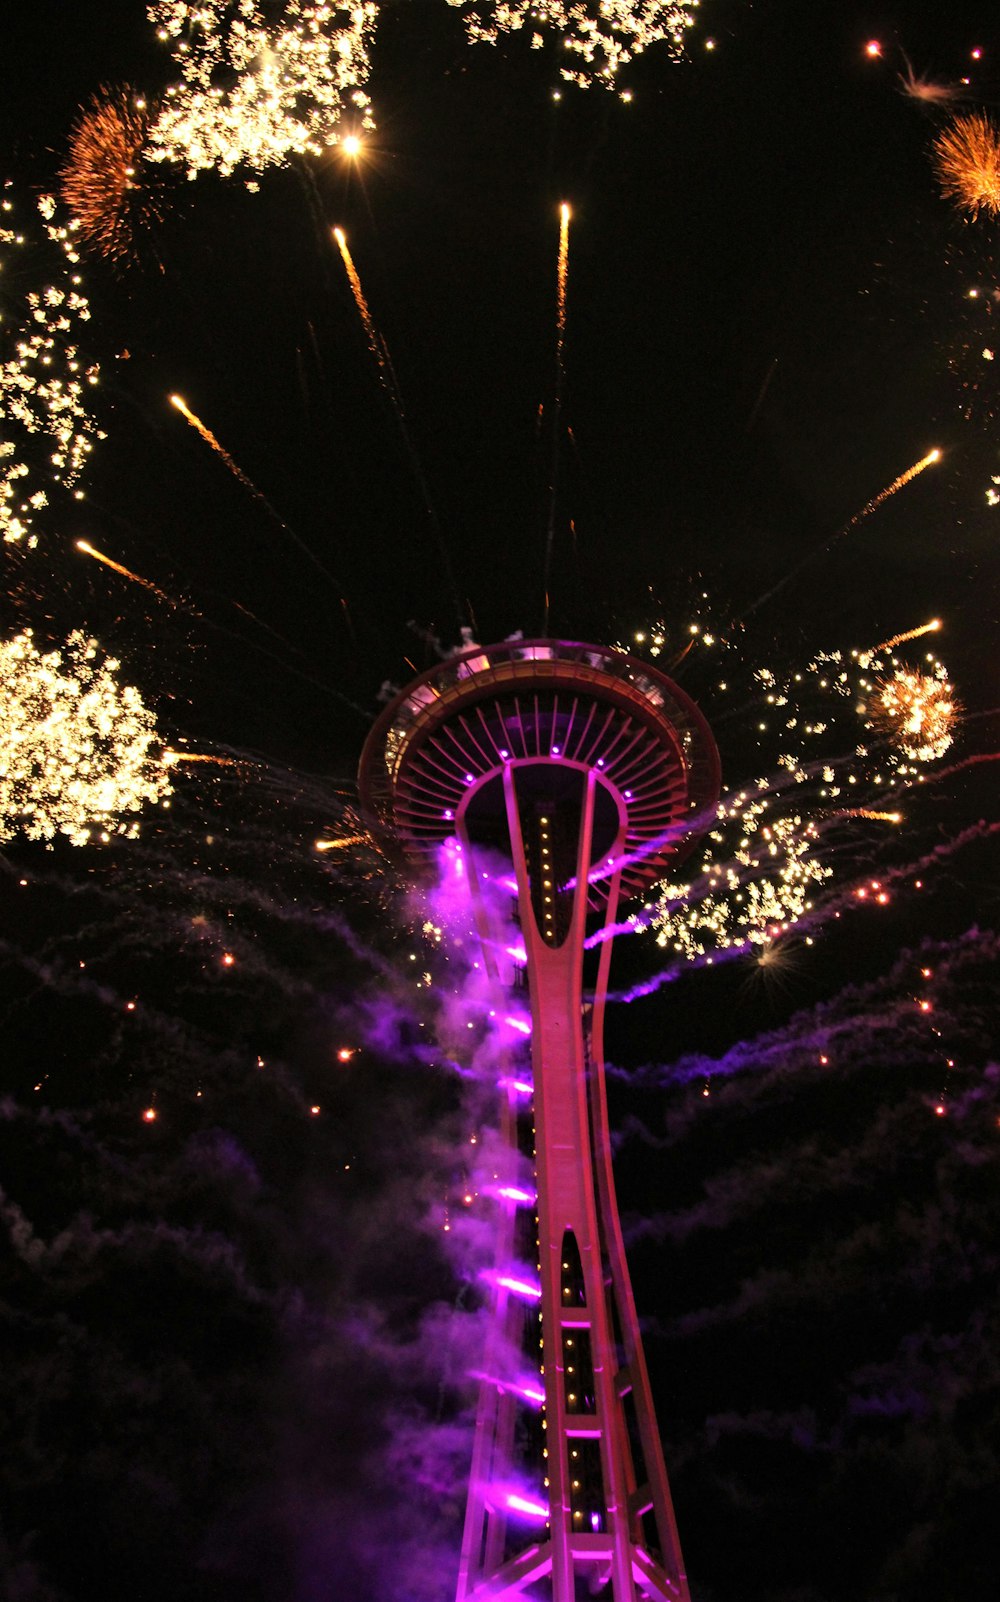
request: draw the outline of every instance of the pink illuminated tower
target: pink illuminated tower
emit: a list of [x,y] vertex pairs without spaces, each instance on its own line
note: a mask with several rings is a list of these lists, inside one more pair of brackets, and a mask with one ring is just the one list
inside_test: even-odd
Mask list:
[[[525,1598],[554,1602],[597,1596],[619,1602],[688,1602],[689,1595],[625,1257],[613,1182],[602,1048],[603,1022],[614,922],[619,904],[663,876],[714,818],[719,761],[711,733],[693,702],[663,674],[620,651],[545,639],[469,649],[419,676],[383,713],[366,743],[360,773],[362,800],[373,825],[400,844],[411,862],[437,868],[443,853],[467,888],[500,1016],[510,1018],[512,1042],[499,1076],[503,1160],[494,1185],[497,1255],[489,1283],[491,1334],[482,1367],[456,1602]],[[519,929],[515,940],[498,910],[497,885]],[[594,967],[588,1001],[583,982],[586,950]]]

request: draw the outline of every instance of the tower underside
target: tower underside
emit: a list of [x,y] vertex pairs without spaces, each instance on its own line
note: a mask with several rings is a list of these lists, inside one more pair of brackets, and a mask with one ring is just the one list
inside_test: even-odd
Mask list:
[[[500,1176],[489,1346],[483,1358],[456,1602],[522,1597],[555,1602],[598,1596],[613,1602],[688,1602],[689,1596],[622,1240],[612,1174],[602,1044],[611,939],[602,941],[590,1001],[584,995],[584,940],[601,926],[610,934],[622,892],[647,885],[690,846],[714,807],[718,775],[714,746],[698,711],[669,680],[622,654],[542,640],[468,652],[420,679],[385,713],[373,732],[362,765],[362,795],[383,828],[390,827],[418,861],[446,847],[461,864],[498,1005],[507,1003],[498,953],[510,947],[502,926],[508,910],[520,927],[520,956],[531,1016],[530,1048],[514,1054],[498,1078],[506,1172]],[[500,859],[506,906],[486,889]]]

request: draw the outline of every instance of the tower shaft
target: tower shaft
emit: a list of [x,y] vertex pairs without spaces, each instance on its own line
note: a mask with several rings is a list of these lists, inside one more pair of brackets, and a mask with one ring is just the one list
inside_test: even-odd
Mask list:
[[[687,1602],[688,1593],[618,1223],[611,1169],[602,1060],[594,1048],[602,1021],[608,962],[602,961],[590,1032],[584,1028],[583,953],[591,872],[596,773],[581,771],[578,795],[536,785],[530,805],[517,795],[520,764],[509,764],[504,773],[504,798],[525,951],[532,1024],[531,1049],[544,1430],[541,1468],[548,1514],[544,1541],[510,1560],[511,1506],[495,1493],[514,1479],[512,1410],[489,1378],[482,1382],[457,1602],[544,1595],[554,1602],[574,1602],[580,1587],[618,1602],[650,1598]],[[497,943],[485,924],[476,855],[463,820],[460,826],[471,898],[477,907],[485,952]],[[500,1238],[496,1282],[501,1294],[511,1240]],[[494,1322],[512,1336],[509,1298],[494,1308]],[[619,874],[614,871],[605,913],[609,922],[617,908]],[[626,821],[621,817],[612,855],[620,851]]]

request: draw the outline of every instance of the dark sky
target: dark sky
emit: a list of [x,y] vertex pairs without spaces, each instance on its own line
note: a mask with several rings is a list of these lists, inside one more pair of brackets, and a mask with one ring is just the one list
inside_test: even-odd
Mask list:
[[[239,179],[169,177],[131,269],[86,260],[103,429],[82,503],[54,498],[31,556],[5,559],[5,632],[27,625],[54,642],[83,625],[119,656],[175,741],[254,755],[254,766],[182,778],[173,810],[105,851],[6,847],[1,942],[0,1215],[8,1236],[0,1287],[5,1346],[0,1433],[9,1442],[0,1537],[7,1595],[19,1602],[89,1602],[90,1597],[432,1602],[448,1598],[464,1457],[459,1378],[477,1335],[473,1295],[434,1221],[463,1184],[476,1109],[422,1042],[448,1031],[407,965],[420,946],[391,875],[367,857],[333,867],[310,844],[342,811],[382,681],[401,683],[471,616],[482,640],[541,627],[553,425],[558,203],[572,204],[552,625],[568,638],[626,639],[659,616],[682,631],[702,591],[744,674],[879,640],[940,614],[939,649],[967,710],[954,760],[996,748],[999,512],[985,498],[999,461],[991,345],[992,224],[966,222],[938,194],[928,151],[952,109],[900,92],[904,75],[970,85],[970,105],[994,107],[1000,87],[995,19],[987,7],[706,0],[685,62],[652,49],[628,75],[634,101],[568,89],[554,102],[554,50],[469,48],[450,8],[415,0],[384,7],[371,88],[379,128],[360,167],[333,160],[265,173],[253,193]],[[748,963],[687,978],[612,1014],[609,1032],[621,1194],[695,1602],[984,1599],[996,1588],[988,1532],[1000,1489],[998,1207],[996,768],[984,763],[926,789],[901,839],[874,830],[843,847],[837,886],[889,874],[893,906],[830,917],[770,975]],[[21,206],[54,183],[78,109],[104,84],[162,90],[171,74],[137,0],[38,0],[4,21],[0,145]],[[405,429],[381,385],[329,228],[342,225],[403,395]],[[856,511],[935,444],[945,458],[823,552]],[[166,402],[179,391],[277,514],[246,490]],[[719,727],[726,783],[753,778],[756,758],[737,719]],[[77,554],[81,535],[177,599],[169,606]],[[662,959],[652,942],[632,941],[617,956],[621,983],[648,976]],[[332,1065],[339,1042],[363,1048],[345,1070]]]

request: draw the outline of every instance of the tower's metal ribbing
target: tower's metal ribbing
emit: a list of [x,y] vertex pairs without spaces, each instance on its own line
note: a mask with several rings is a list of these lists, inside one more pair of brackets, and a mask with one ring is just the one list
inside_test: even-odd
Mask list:
[[[542,1602],[573,1602],[584,1593],[622,1602],[687,1602],[689,1597],[622,1241],[612,1175],[602,1050],[603,1022],[614,918],[620,899],[646,887],[687,851],[714,814],[719,761],[709,729],[692,701],[663,675],[621,652],[543,639],[469,650],[422,675],[384,712],[366,744],[361,767],[361,795],[373,824],[398,840],[412,859],[430,864],[444,846],[461,863],[492,980],[500,988],[500,929],[481,880],[482,847],[511,862],[531,1006],[530,1076],[515,1064],[503,1075],[502,1118],[513,1201],[499,1210],[490,1351],[484,1357],[456,1602],[526,1597]],[[589,1016],[584,1012],[584,937],[601,925],[606,929]],[[515,1182],[525,1152],[533,1158],[537,1197],[533,1228],[526,1193]],[[510,1354],[533,1347],[537,1379],[518,1377]],[[539,1280],[510,1266],[533,1254]]]

